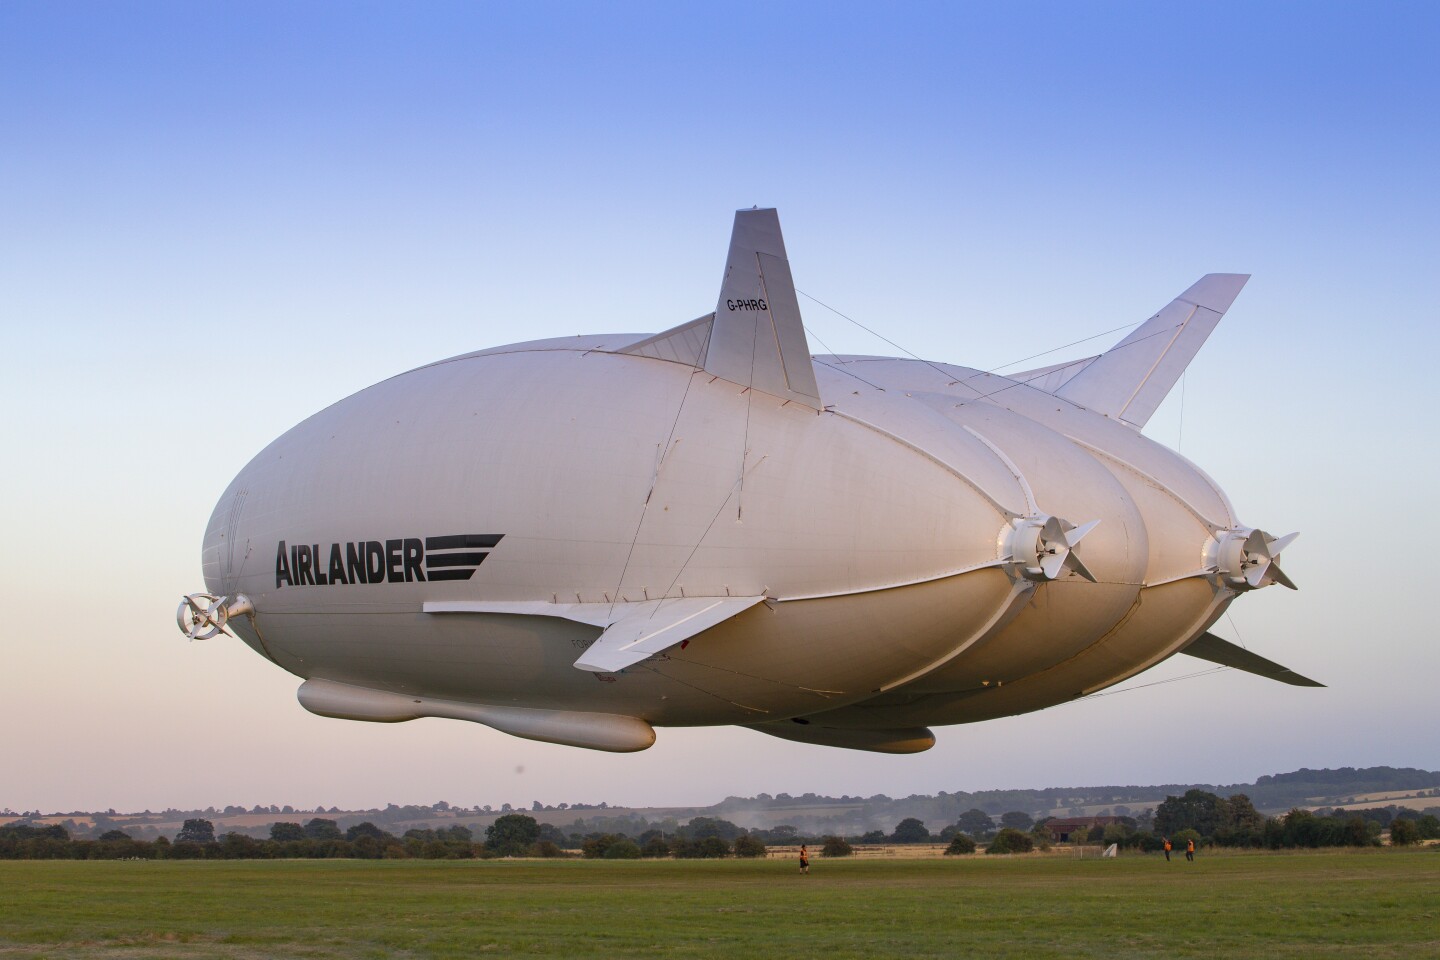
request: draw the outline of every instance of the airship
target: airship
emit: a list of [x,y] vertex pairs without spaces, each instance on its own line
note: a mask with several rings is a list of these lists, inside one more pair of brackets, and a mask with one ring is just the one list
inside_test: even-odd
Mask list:
[[320,716],[387,723],[432,717],[472,721],[521,738],[622,753],[652,746],[656,727],[735,725],[799,743],[903,754],[933,746],[933,728],[1022,714],[1092,695],[1181,654],[1301,686],[1321,685],[1209,632],[1236,597],[1276,584],[1295,589],[1278,562],[1292,540],[1243,523],[1224,492],[1196,465],[1142,431],[1246,282],[1246,274],[1208,274],[1102,354],[1008,376],[908,357],[811,354],[776,210],[737,212],[715,310],[657,334],[599,334],[515,343],[444,359],[379,382],[307,418],[257,453],[221,495],[202,539],[203,591],[182,598],[176,623],[191,640],[231,635],[298,679],[302,707]]

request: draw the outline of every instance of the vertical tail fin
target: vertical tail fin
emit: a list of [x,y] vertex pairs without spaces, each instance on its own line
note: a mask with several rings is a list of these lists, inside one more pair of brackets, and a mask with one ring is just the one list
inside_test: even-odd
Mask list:
[[1208,274],[1057,390],[1055,395],[1141,429],[1160,405],[1250,277],[1246,274]]
[[756,208],[737,212],[716,312],[621,348],[619,352],[684,363],[733,382],[820,410],[822,405],[776,210]]
[[723,378],[820,409],[821,402],[777,214],[775,209],[750,209],[736,213],[724,277],[703,368]]

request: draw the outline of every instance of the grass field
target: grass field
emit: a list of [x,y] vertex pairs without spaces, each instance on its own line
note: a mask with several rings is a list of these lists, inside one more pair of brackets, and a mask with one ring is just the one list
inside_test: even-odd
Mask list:
[[0,862],[0,957],[348,958],[353,957],[673,957],[690,958],[1093,957],[1440,958],[1440,851],[1378,851],[1202,856],[1193,864],[1144,855],[1112,860],[1047,857],[975,857],[941,860],[815,860],[810,877],[799,877],[793,861],[432,861]]

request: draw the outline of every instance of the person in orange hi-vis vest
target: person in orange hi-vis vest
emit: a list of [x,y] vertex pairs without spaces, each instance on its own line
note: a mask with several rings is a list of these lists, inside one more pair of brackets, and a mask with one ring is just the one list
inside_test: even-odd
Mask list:
[[1172,848],[1172,841],[1166,836],[1163,841],[1163,848],[1166,861],[1170,862],[1170,855]]
[[1187,840],[1186,855],[1186,860],[1193,863],[1195,850],[1195,840],[1192,838]]

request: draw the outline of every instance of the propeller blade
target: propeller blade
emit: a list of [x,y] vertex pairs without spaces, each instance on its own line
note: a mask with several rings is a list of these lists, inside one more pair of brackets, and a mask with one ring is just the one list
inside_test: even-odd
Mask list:
[[1048,553],[1041,558],[1040,565],[1045,577],[1049,580],[1057,579],[1066,567],[1070,552],[1061,546],[1064,553],[1056,551]]
[[1272,558],[1277,556],[1292,542],[1299,536],[1299,532],[1293,532],[1293,533],[1271,540],[1268,545],[1268,553]]
[[1099,582],[1093,574],[1086,566],[1076,552],[1072,551],[1065,559],[1065,565],[1079,576],[1093,583]]
[[1101,522],[1097,519],[1074,528],[1066,533],[1066,537],[1072,549]]
[[1277,563],[1272,562],[1267,571],[1267,578],[1271,581],[1279,584],[1289,589],[1298,591],[1298,587],[1281,569]]

